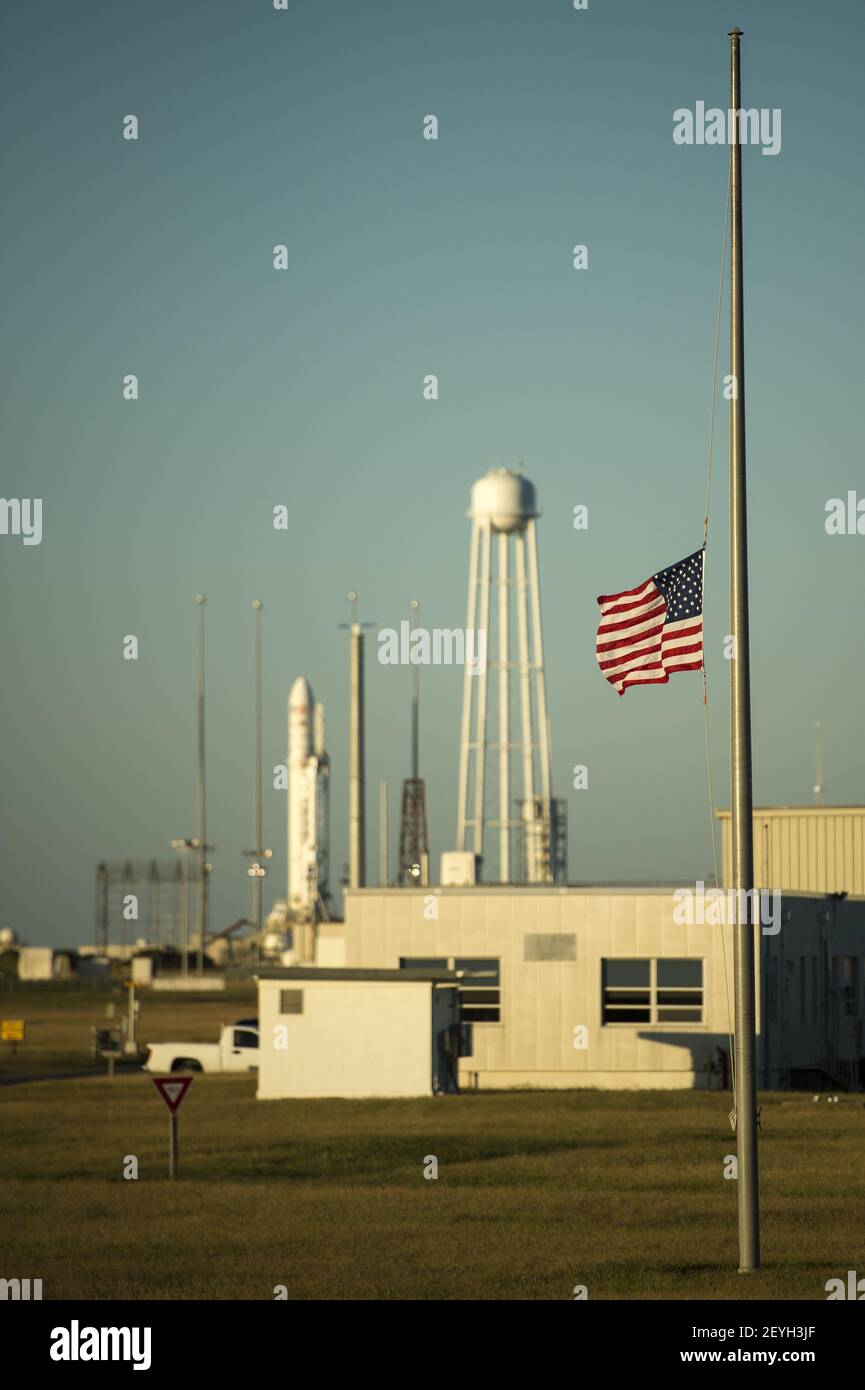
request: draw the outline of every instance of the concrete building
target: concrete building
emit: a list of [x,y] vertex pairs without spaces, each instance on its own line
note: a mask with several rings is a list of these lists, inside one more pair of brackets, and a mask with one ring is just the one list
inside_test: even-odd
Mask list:
[[453,973],[446,970],[334,970],[314,968],[267,968],[259,974],[259,1023],[261,1040],[257,1095],[261,1099],[308,1097],[416,1097],[457,1090],[457,1057],[460,1036],[459,993]]
[[[719,924],[696,902],[694,884],[675,890],[520,888],[507,887],[439,888],[426,893],[405,889],[366,889],[346,893],[344,934],[346,969],[459,971],[460,1013],[468,1037],[458,1071],[461,1086],[520,1087],[688,1088],[720,1083],[729,1064],[732,999],[732,926]],[[776,901],[777,919],[754,927],[758,942],[757,1017],[759,1085],[774,1088],[821,1077],[835,1086],[862,1085],[863,979],[865,975],[865,900],[785,893]],[[397,1052],[402,1044],[392,1032],[389,1045]]]

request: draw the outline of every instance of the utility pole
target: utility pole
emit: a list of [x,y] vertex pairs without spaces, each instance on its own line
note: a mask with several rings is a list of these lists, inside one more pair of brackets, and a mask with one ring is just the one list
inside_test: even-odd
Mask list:
[[388,786],[386,781],[381,781],[379,785],[379,882],[382,887],[388,886],[389,872],[389,848],[388,839],[389,835],[388,822]]
[[364,807],[365,793],[364,684],[364,640],[362,630],[356,618],[356,596],[349,600],[353,607],[353,619],[350,632],[350,706],[349,811],[350,887],[356,888],[365,886],[365,830]]
[[410,600],[410,617],[407,625],[409,650],[412,667],[411,700],[411,753],[410,764],[411,776],[403,782],[397,878],[399,886],[426,886],[429,881],[429,856],[424,783],[419,774],[419,694],[420,664],[411,660],[412,633],[419,627],[420,608],[418,599]]
[[182,975],[187,976],[189,972],[188,960],[189,948],[189,880],[187,854],[190,849],[195,847],[195,839],[185,838],[172,838],[171,847],[182,852],[181,865],[181,937]]
[[266,866],[260,861],[272,858],[272,851],[262,846],[262,658],[261,635],[262,600],[256,599],[252,604],[254,615],[254,759],[253,782],[253,835],[254,847],[244,854],[253,861],[247,871],[251,881],[251,894],[252,898],[251,919],[256,941],[255,950],[255,964],[260,966],[261,954],[262,914],[262,880],[266,875]]
[[[255,691],[255,754],[254,777],[254,821],[253,844],[258,854],[262,851],[262,796],[261,777],[262,731],[261,726],[262,704],[261,601],[256,599],[253,603],[255,631],[254,639]],[[260,959],[262,882],[261,874],[252,876],[253,904],[253,921],[256,934],[256,965]]]
[[737,1195],[738,1199],[739,1273],[748,1273],[760,1268],[757,1127],[755,979],[755,933],[760,931],[759,912],[756,923],[749,922],[749,905],[753,903],[752,782],[745,420],[742,231],[740,51],[740,28],[728,32],[731,40],[730,98],[731,182],[731,311],[730,328],[732,393],[730,423],[730,597],[734,658],[731,664],[731,782],[732,860],[736,902],[734,947],[735,1027],[735,1113],[738,1165]]
[[348,627],[350,648],[349,675],[349,866],[348,887],[353,888],[365,887],[365,742],[364,719],[364,638],[363,629],[373,627],[374,623],[361,623],[358,618],[358,594],[351,590],[347,595],[350,618],[349,624],[339,624],[343,628]]

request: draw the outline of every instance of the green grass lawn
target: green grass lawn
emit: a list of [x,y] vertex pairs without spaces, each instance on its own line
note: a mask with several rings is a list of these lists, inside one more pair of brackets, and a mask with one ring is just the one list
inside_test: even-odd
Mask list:
[[[788,1094],[762,1097],[763,1271],[750,1277],[736,1274],[736,1183],[723,1178],[724,1156],[733,1150],[728,1096],[713,1093],[483,1092],[413,1101],[255,1101],[253,1077],[196,1077],[180,1115],[180,1178],[167,1181],[168,1115],[148,1077],[142,1074],[22,1084],[0,1090],[0,1218],[3,1276],[43,1278],[45,1298],[269,1299],[282,1283],[291,1299],[570,1299],[575,1284],[587,1285],[589,1299],[825,1298],[825,1280],[865,1268],[863,1229],[865,1114],[860,1097],[843,1096],[837,1105]],[[139,1159],[138,1181],[121,1176],[126,1154]],[[422,1177],[427,1154],[438,1157],[438,1180]]]

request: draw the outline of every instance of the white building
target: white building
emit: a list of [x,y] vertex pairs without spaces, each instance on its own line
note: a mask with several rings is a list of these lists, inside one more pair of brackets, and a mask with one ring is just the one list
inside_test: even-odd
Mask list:
[[260,1046],[257,1096],[261,1099],[308,1097],[414,1097],[455,1090],[459,1039],[459,994],[453,973],[443,970],[335,970],[312,968],[264,969],[259,976],[259,1008]]

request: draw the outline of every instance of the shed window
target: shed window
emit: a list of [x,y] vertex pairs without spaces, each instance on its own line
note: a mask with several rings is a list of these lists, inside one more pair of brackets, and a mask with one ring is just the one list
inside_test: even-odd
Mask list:
[[280,1002],[279,1011],[281,1015],[303,1014],[303,991],[299,989],[285,989],[280,991]]
[[460,1020],[462,1024],[481,1023],[497,1023],[501,1021],[500,959],[496,958],[446,958],[400,958],[400,969],[440,969],[466,972],[468,977],[459,982]]

